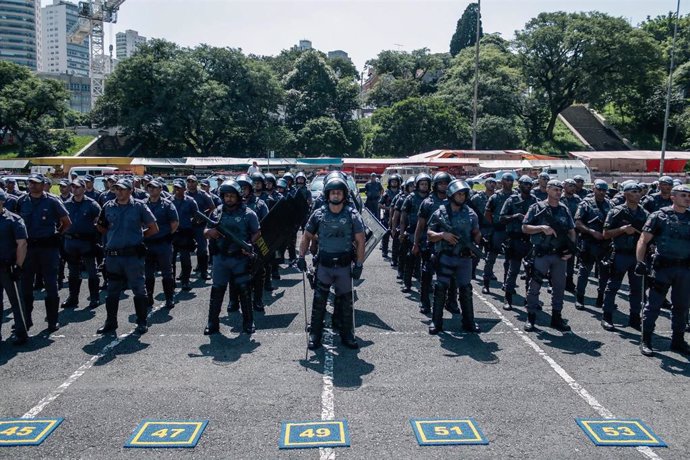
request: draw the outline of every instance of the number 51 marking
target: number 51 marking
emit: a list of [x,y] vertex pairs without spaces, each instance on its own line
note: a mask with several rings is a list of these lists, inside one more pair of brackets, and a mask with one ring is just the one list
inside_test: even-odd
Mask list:
[[434,429],[434,433],[437,435],[442,436],[446,436],[450,435],[450,431],[458,435],[462,435],[463,433],[460,427],[458,426],[447,427],[445,426],[435,426]]

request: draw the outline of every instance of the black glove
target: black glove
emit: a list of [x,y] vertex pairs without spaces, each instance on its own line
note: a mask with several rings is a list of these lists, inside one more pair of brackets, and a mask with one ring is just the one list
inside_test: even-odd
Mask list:
[[637,262],[636,266],[635,267],[634,272],[636,275],[643,276],[648,275],[649,271],[647,266],[645,262]]
[[297,267],[300,271],[305,272],[307,271],[307,266],[306,261],[304,257],[300,257],[297,261]]
[[21,279],[22,273],[22,268],[15,264],[10,267],[10,276],[13,281],[18,281]]
[[352,269],[352,276],[353,280],[359,280],[361,277],[363,269],[363,265],[355,265]]

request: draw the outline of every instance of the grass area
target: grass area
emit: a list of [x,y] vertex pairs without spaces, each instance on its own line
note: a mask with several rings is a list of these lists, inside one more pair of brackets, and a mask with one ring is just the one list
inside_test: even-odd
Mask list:
[[527,146],[526,150],[532,153],[556,156],[567,157],[569,151],[582,151],[586,150],[585,146],[575,136],[560,120],[557,120],[554,130],[554,137],[553,141],[546,141],[540,145],[531,146]]
[[600,114],[606,119],[607,123],[615,128],[627,139],[638,148],[644,150],[660,150],[661,142],[659,135],[654,134],[636,129],[632,126],[630,120],[628,120],[615,110],[612,104],[608,104]]
[[[73,138],[74,144],[68,151],[61,154],[58,156],[73,156],[83,148],[90,142],[94,139],[94,136],[76,136],[76,134]],[[0,159],[13,159],[18,157],[17,147],[13,145],[8,146],[0,146]]]

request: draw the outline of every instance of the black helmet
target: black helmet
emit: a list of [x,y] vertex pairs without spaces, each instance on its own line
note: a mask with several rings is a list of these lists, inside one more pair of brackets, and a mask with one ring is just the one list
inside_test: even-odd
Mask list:
[[255,172],[250,175],[252,182],[256,182],[258,181],[264,183],[265,183],[265,175],[260,172]]
[[430,186],[432,182],[432,179],[430,175],[426,173],[419,173],[415,178],[414,182],[416,187],[418,187],[419,182],[423,181],[425,180],[429,182]]
[[298,172],[295,177],[295,182],[297,182],[297,179],[303,178],[306,184],[307,179],[305,174],[303,173],[305,172]]
[[339,178],[345,180],[346,180],[346,174],[341,171],[332,171],[328,173],[324,179],[324,183],[329,181],[330,179],[335,178]]
[[326,181],[323,191],[324,196],[328,201],[330,191],[335,190],[340,190],[347,196],[349,192],[349,188],[347,182],[341,178],[338,177],[330,179],[327,183]]
[[267,184],[268,182],[272,183],[275,187],[276,183],[276,177],[271,173],[266,173],[264,176],[264,180]]
[[447,191],[447,196],[452,197],[455,193],[462,192],[468,195],[470,191],[470,186],[464,181],[457,179],[450,182]]
[[242,195],[241,188],[240,184],[236,181],[232,180],[226,180],[219,186],[218,191],[218,195],[222,198],[225,193],[236,193],[240,198]]
[[245,186],[253,187],[252,186],[252,179],[246,174],[240,174],[235,180],[239,185],[241,188]]
[[283,178],[281,178],[276,181],[276,187],[286,189],[288,186],[287,181]]
[[406,191],[409,186],[415,186],[415,177],[413,176],[411,177],[409,177],[405,182],[405,189]]
[[450,183],[452,179],[450,175],[446,172],[439,172],[434,175],[432,183],[434,188],[435,189],[436,189],[439,183],[443,182]]
[[292,173],[288,172],[284,173],[286,174],[283,174],[282,178],[286,180],[287,181],[289,180],[293,182],[294,184],[294,177]]
[[390,187],[391,185],[391,181],[396,180],[398,181],[398,185],[399,187],[402,183],[402,177],[398,174],[394,174],[390,176],[387,181],[387,186]]

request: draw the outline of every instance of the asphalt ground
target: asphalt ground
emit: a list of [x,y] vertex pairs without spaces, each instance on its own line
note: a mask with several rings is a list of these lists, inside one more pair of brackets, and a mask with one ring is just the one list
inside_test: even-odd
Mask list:
[[[657,357],[645,358],[638,351],[639,332],[621,326],[627,322],[626,285],[621,289],[620,312],[615,315],[618,332],[606,332],[599,326],[600,312],[593,306],[596,284],[589,283],[587,310],[577,312],[568,293],[564,313],[574,330],[563,334],[548,327],[549,300],[544,291],[545,311],[538,315],[539,332],[523,333],[524,308],[503,312],[500,285],[494,282],[491,295],[481,295],[479,281],[473,282],[475,312],[482,334],[460,333],[460,318],[446,313],[445,332],[436,337],[427,334],[428,317],[418,313],[417,294],[403,295],[394,271],[376,250],[366,263],[362,282],[357,287],[357,334],[361,349],[344,349],[337,336],[325,335],[327,346],[305,358],[306,344],[302,275],[294,269],[285,269],[264,313],[256,315],[257,332],[251,337],[241,333],[240,313],[222,314],[221,335],[204,336],[210,284],[197,280],[193,292],[177,294],[177,306],[170,311],[157,308],[162,301],[160,281],[147,335],[132,335],[134,318],[131,296],[123,297],[120,307],[118,336],[98,336],[94,333],[106,317],[103,305],[94,311],[85,310],[87,286],[83,283],[79,309],[60,311],[61,329],[52,335],[45,330],[43,302],[36,301],[31,343],[18,349],[8,342],[10,325],[6,308],[0,347],[0,418],[26,417],[66,419],[41,445],[36,447],[0,447],[0,458],[205,458],[262,459],[285,458],[397,458],[587,458],[625,459],[644,458],[687,459],[690,453],[690,360],[668,350],[671,325],[666,311],[658,321],[656,339]],[[603,416],[642,419],[670,446],[666,448],[596,447],[577,426],[575,418],[599,418]],[[200,419],[210,421],[195,449],[128,449],[123,446],[143,419]],[[351,443],[349,448],[288,450],[278,449],[281,422],[323,419],[347,419]],[[464,419],[472,417],[489,441],[489,445],[418,447],[410,423],[411,418]],[[310,312],[312,290],[306,289]]]

